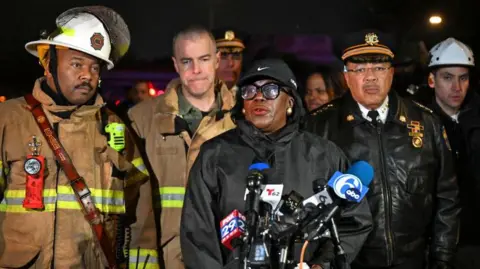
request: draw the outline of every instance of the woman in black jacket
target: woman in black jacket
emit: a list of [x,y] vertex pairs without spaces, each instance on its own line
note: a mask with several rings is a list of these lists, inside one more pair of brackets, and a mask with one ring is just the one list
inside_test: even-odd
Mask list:
[[[244,214],[248,168],[252,163],[261,162],[268,163],[271,168],[266,174],[267,183],[283,184],[283,194],[287,194],[293,189],[307,199],[314,194],[312,182],[319,179],[324,185],[335,171],[344,171],[349,163],[342,151],[332,143],[314,135],[300,130],[299,123],[305,113],[293,73],[283,61],[272,59],[266,59],[254,63],[252,68],[240,79],[236,105],[232,112],[232,117],[237,124],[236,128],[208,141],[202,146],[198,157],[191,170],[183,207],[181,227],[181,242],[183,259],[187,268],[223,268],[232,260],[233,252],[221,244],[220,233],[220,221],[236,209]],[[341,240],[349,261],[353,260],[371,229],[371,216],[367,205],[364,201],[341,211],[337,224]],[[305,262],[313,268],[322,268],[332,258],[330,244],[310,244],[305,256]],[[292,259],[298,261],[300,248],[291,249]]]

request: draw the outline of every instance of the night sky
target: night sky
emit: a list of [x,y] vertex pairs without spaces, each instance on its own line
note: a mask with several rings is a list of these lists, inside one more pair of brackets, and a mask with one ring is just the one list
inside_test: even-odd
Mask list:
[[[242,30],[252,34],[327,34],[337,38],[346,32],[372,27],[394,33],[405,38],[426,40],[429,46],[451,35],[464,40],[476,49],[480,46],[474,37],[480,35],[480,1],[424,0],[336,0],[332,1],[316,0],[280,0],[276,1],[264,0],[173,0],[147,1],[143,0],[127,1],[89,1],[85,0],[69,1],[40,1],[36,0],[8,2],[13,8],[3,4],[1,18],[2,32],[0,36],[2,49],[0,53],[1,69],[0,85],[7,83],[32,83],[32,79],[42,74],[42,70],[37,64],[36,59],[24,50],[24,43],[37,39],[41,29],[53,30],[55,26],[54,21],[57,15],[70,7],[99,4],[109,6],[121,14],[129,26],[132,38],[131,48],[120,68],[127,68],[134,63],[157,60],[171,56],[171,40],[174,33],[187,25],[198,23],[214,28],[227,26]],[[444,16],[444,23],[441,28],[433,29],[428,24],[428,17],[434,13]]]

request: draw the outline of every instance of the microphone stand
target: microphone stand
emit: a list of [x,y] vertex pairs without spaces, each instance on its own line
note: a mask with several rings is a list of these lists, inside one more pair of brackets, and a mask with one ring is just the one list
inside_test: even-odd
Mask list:
[[246,208],[247,212],[246,217],[246,228],[245,244],[242,248],[242,258],[244,261],[244,267],[247,268],[249,263],[248,261],[253,241],[257,239],[257,232],[260,207],[260,197],[262,191],[260,187],[264,179],[262,174],[258,171],[253,171],[247,178],[247,189],[250,191],[247,195],[246,204]]
[[335,225],[335,221],[333,218],[330,220],[329,231],[330,229],[331,238],[334,244],[335,252],[335,258],[334,263],[335,269],[350,269],[350,266],[346,258],[346,254],[341,244],[336,224]]

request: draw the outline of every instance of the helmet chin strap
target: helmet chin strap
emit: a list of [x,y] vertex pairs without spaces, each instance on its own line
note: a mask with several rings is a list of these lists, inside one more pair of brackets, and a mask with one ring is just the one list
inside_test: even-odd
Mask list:
[[58,71],[57,73],[58,66],[57,49],[56,51],[55,45],[50,45],[49,48],[49,52],[50,58],[48,68],[49,66],[49,71],[52,75],[53,80],[55,85],[57,95],[59,96],[59,100],[61,101],[61,104],[56,104],[59,105],[69,105],[67,106],[73,105],[66,98],[63,94],[58,80]]

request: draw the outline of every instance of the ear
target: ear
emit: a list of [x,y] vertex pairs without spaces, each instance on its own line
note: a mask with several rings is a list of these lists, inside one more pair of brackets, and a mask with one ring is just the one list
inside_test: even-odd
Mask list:
[[350,88],[350,83],[349,79],[348,72],[343,72],[343,75],[348,88],[350,89],[351,87]]
[[295,102],[294,98],[290,97],[288,101],[289,105],[289,107],[293,108],[295,106]]
[[428,80],[428,84],[430,88],[434,89],[435,87],[435,77],[433,73],[429,73]]
[[177,73],[179,73],[179,69],[177,64],[176,59],[173,55],[172,57],[172,59],[174,66],[174,67]]
[[215,69],[218,69],[219,65],[219,63],[221,56],[221,52],[219,51],[217,51],[215,55]]

